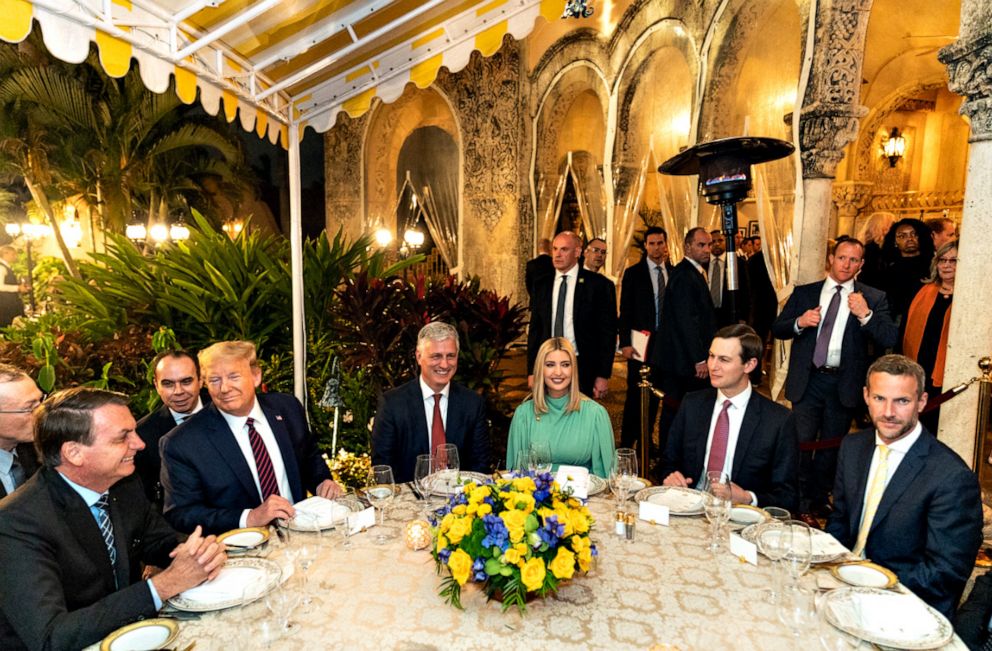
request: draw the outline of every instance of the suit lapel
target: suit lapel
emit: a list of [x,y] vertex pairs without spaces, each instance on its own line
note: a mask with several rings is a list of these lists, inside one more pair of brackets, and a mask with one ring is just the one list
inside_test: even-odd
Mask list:
[[696,486],[700,485],[700,480],[705,471],[707,461],[705,456],[712,413],[716,398],[716,391],[707,388],[708,398],[701,403],[701,408],[696,416],[688,425],[688,430],[686,440],[686,467],[691,472],[696,468],[696,473],[693,477]]
[[[106,593],[110,593],[116,591],[114,569],[112,568],[106,546],[94,516],[81,497],[53,470],[46,470],[44,478],[49,487],[53,500],[64,514],[64,521],[73,536],[84,550],[88,552],[92,561],[99,569]],[[115,528],[118,522],[112,518]],[[120,545],[118,542],[118,554]]]
[[757,392],[752,388],[752,393],[747,404],[738,435],[736,447],[732,466],[731,479],[737,476],[744,459],[747,457],[749,446],[754,436],[760,417],[761,404],[758,398]]
[[115,491],[111,487],[110,494],[110,516],[114,531],[115,546],[117,550],[117,560],[114,570],[116,574],[118,590],[130,584],[130,542],[129,531],[126,525],[123,512],[124,505],[119,503]]
[[208,413],[204,418],[204,424],[210,430],[205,437],[215,448],[219,454],[219,458],[226,462],[238,479],[246,493],[260,500],[259,492],[246,459],[234,436],[223,417],[215,406],[211,405],[207,408]]
[[922,469],[930,450],[931,441],[924,431],[906,454],[885,489],[874,517],[870,531],[874,530],[884,519],[895,503],[909,487]]
[[869,436],[865,436],[860,443],[856,456],[855,479],[856,483],[854,492],[851,497],[853,502],[850,512],[850,530],[855,537],[859,530],[870,468],[874,449],[874,432],[870,431]]
[[261,400],[261,396],[257,396],[259,403],[278,444],[291,489],[294,495],[290,498],[291,502],[299,501],[305,498],[303,486],[295,451],[288,430],[288,424],[283,414]]
[[585,282],[584,274],[586,273],[584,269],[580,268],[576,280],[576,285],[573,298],[572,313],[573,311],[573,328],[576,332],[580,329],[579,308],[585,305]]
[[[409,418],[412,418],[412,431],[414,435],[411,442],[413,449],[412,459],[414,460],[418,454],[432,454],[430,436],[426,421],[425,402],[421,390],[419,376],[409,383],[410,388],[406,395],[407,406],[406,410]],[[450,422],[450,392],[449,394],[449,424]]]

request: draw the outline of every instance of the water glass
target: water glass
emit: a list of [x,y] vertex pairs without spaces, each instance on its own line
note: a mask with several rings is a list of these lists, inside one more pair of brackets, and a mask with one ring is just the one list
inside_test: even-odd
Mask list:
[[547,442],[532,442],[530,446],[530,451],[531,455],[530,460],[532,470],[537,474],[541,474],[550,472],[552,468],[551,444]]
[[772,563],[772,582],[769,594],[769,602],[776,605],[781,598],[782,582],[782,570],[780,562],[791,546],[791,537],[792,529],[786,526],[784,522],[775,519],[759,524],[756,530],[756,540],[759,549]]
[[813,593],[798,586],[791,586],[783,591],[782,597],[778,606],[778,618],[792,633],[797,639],[805,633],[811,632],[812,628],[817,624]]
[[314,600],[310,584],[309,570],[315,563],[320,555],[322,539],[322,533],[319,521],[313,515],[297,513],[294,523],[299,533],[294,537],[294,546],[296,550],[295,558],[296,564],[300,571],[302,579],[303,596],[301,601],[307,613],[311,610]]
[[434,453],[434,460],[435,472],[440,473],[439,477],[443,477],[445,482],[446,492],[449,495],[453,493],[455,488],[460,484],[459,479],[460,463],[458,449],[454,444],[443,444],[436,447]]
[[729,519],[731,506],[730,495],[730,481],[726,473],[718,471],[711,471],[706,473],[706,493],[704,501],[704,508],[705,514],[711,525],[711,537],[709,545],[709,550],[714,553],[718,552],[720,548],[720,536],[722,528]]
[[517,451],[513,470],[516,476],[524,476],[531,472],[533,465],[531,448],[521,449]]
[[610,477],[610,485],[617,499],[617,510],[623,508],[629,498],[630,491],[638,477],[638,468],[636,451],[630,448],[620,448],[615,451],[613,466]]
[[346,511],[343,509],[333,509],[331,517],[332,534],[337,536],[340,540],[338,546],[346,551],[352,547],[352,542],[350,534],[348,520],[352,513],[350,509]]
[[786,509],[780,507],[768,506],[763,508],[769,516],[775,520],[782,521],[791,520],[792,518],[791,513]]
[[432,454],[422,454],[417,456],[414,473],[414,486],[423,503],[421,511],[422,515],[426,514],[430,507],[431,502],[430,498],[432,490],[433,479],[430,477],[434,470],[434,459]]
[[391,466],[385,465],[375,465],[371,469],[365,494],[369,501],[380,513],[380,521],[375,540],[376,544],[383,544],[393,538],[393,532],[386,529],[384,524],[385,510],[395,495],[396,489]]
[[782,560],[791,579],[794,587],[798,587],[800,578],[809,568],[812,557],[812,533],[810,527],[805,522],[794,520],[785,521],[785,526],[791,530],[790,545]]
[[291,581],[287,581],[282,585],[268,592],[265,597],[265,604],[275,621],[276,628],[282,637],[296,633],[299,629],[299,625],[291,620],[292,615],[299,602],[299,594],[290,586]]

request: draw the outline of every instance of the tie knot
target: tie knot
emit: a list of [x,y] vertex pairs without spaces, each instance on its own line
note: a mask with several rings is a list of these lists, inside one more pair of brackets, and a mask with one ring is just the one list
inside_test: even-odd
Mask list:
[[843,286],[838,284],[838,285],[835,286],[835,292],[839,294],[843,289]]
[[441,399],[443,394],[441,393],[435,393],[434,396],[434,400],[436,404],[439,403],[440,399]]
[[723,403],[723,410],[725,411],[729,409],[732,404],[732,400],[726,399]]
[[878,448],[880,459],[885,460],[888,456],[890,452],[890,448],[884,444],[878,444]]
[[255,419],[251,417],[248,417],[246,421],[246,426],[250,429],[254,427],[254,425]]
[[107,510],[109,503],[109,493],[103,493],[98,498],[94,505],[95,506],[102,510]]

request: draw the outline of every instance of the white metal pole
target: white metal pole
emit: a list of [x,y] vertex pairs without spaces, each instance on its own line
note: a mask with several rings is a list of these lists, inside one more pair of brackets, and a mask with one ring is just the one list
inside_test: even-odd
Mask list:
[[300,137],[298,124],[292,120],[288,127],[288,161],[289,165],[291,269],[293,340],[294,387],[295,396],[306,406],[306,375],[305,309],[304,305],[301,200]]

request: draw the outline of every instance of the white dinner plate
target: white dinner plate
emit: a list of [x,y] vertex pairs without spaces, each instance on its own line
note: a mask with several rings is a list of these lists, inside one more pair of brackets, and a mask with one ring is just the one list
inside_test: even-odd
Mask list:
[[313,531],[314,523],[322,530],[334,529],[334,521],[340,521],[340,517],[361,511],[364,507],[360,501],[352,496],[342,496],[332,500],[317,496],[313,496],[294,505],[298,515],[288,522],[288,528],[295,531]]
[[849,585],[861,587],[888,588],[895,586],[898,582],[897,576],[888,569],[873,563],[860,561],[857,561],[838,565],[830,569],[833,576]]
[[280,582],[282,571],[277,563],[267,559],[251,557],[230,558],[215,579],[185,591],[169,600],[168,604],[178,610],[190,612],[206,612],[220,610],[244,604],[246,596],[251,601],[257,600],[276,587]]
[[594,474],[590,474],[588,487],[587,496],[590,497],[603,493],[607,489],[607,484],[606,480]]
[[770,519],[770,517],[764,509],[749,505],[740,504],[732,507],[730,513],[730,521],[737,524],[746,525],[756,524]]
[[222,542],[234,552],[256,548],[269,540],[270,533],[268,527],[253,527],[247,528],[236,529],[220,534],[217,538],[218,542]]
[[[816,564],[832,562],[844,557],[849,551],[830,534],[818,529],[810,528],[811,535],[812,551],[811,563]],[[752,524],[743,528],[739,533],[745,540],[757,544],[757,524]]]
[[670,515],[685,516],[692,516],[704,513],[704,494],[694,489],[674,486],[657,486],[645,488],[636,493],[635,499],[638,503],[646,501],[650,503],[668,506]]
[[144,620],[130,624],[114,631],[101,642],[100,651],[151,651],[163,648],[175,640],[179,631],[178,621],[166,618]]
[[444,470],[432,474],[424,479],[424,484],[429,492],[435,495],[453,495],[462,490],[464,485],[471,482],[481,485],[491,480],[490,476],[479,472],[465,471]]
[[852,587],[835,589],[825,596],[826,618],[832,625],[849,634],[876,645],[913,650],[934,649],[945,645],[952,639],[954,632],[952,626],[944,616],[914,595],[876,588]]

